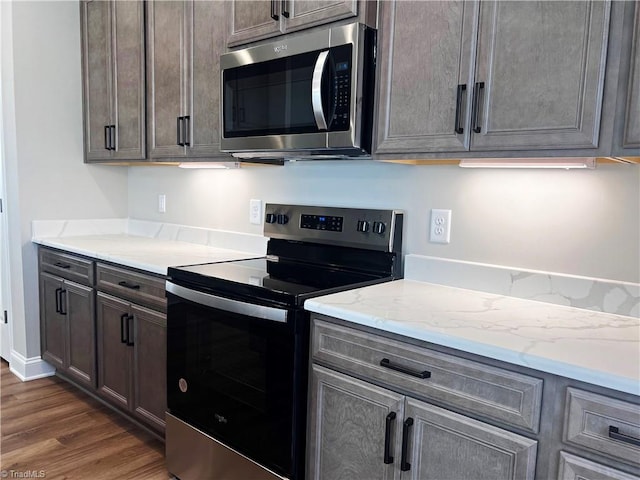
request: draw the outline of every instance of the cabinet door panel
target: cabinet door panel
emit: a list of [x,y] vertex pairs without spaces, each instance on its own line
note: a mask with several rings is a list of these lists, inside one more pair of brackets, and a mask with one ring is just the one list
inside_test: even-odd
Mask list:
[[116,125],[116,145],[117,149],[114,153],[114,158],[139,159],[145,159],[145,83],[144,28],[143,2],[130,2],[114,1],[113,6],[113,46],[115,69],[114,97],[115,101],[114,121]]
[[289,0],[283,4],[288,10],[289,17],[284,20],[284,32],[290,32],[292,31],[324,24],[334,21],[355,16],[358,14],[358,0]]
[[557,480],[639,480],[639,477],[634,476],[601,464],[596,463],[580,457],[564,452],[560,452],[560,462]]
[[96,384],[95,371],[95,335],[94,310],[94,296],[92,288],[65,281],[64,288],[66,292],[66,303],[65,307],[67,327],[66,335],[68,340],[68,373],[81,383],[91,388],[95,388]]
[[221,155],[219,150],[220,138],[220,80],[219,57],[225,51],[224,2],[201,2],[197,1],[192,3],[193,13],[192,28],[190,35],[192,46],[192,53],[190,65],[191,83],[191,94],[189,98],[189,105],[191,134],[189,156],[205,156],[209,157]]
[[623,143],[623,148],[636,149],[631,155],[640,155],[640,123],[640,5],[636,2],[635,18],[632,49],[631,56],[631,63],[626,108],[626,113]]
[[58,369],[63,369],[66,363],[65,348],[65,317],[58,312],[56,307],[59,303],[57,299],[59,289],[62,289],[63,284],[61,279],[45,273],[40,273],[40,295],[41,335],[41,343],[42,357]]
[[136,306],[132,306],[132,313],[134,317],[135,330],[134,337],[134,379],[135,389],[134,412],[146,422],[152,425],[159,430],[164,431],[167,392],[166,391],[166,315]]
[[411,454],[408,461],[411,465],[409,472],[410,478],[424,480],[434,479],[441,480],[471,478],[480,480],[533,479],[535,472],[537,442],[527,438],[419,401],[408,398],[405,417],[414,419],[409,446]]
[[261,0],[238,0],[234,1],[225,2],[227,6],[227,14],[226,14],[228,25],[227,46],[234,46],[274,36],[281,33],[279,20],[274,20],[271,16],[271,12],[272,2]]
[[527,2],[507,1],[481,2],[476,82],[485,82],[479,97],[479,123],[481,133],[472,135],[471,150],[569,148],[596,148],[598,143],[609,24],[610,3],[597,1],[590,2],[534,1]]
[[111,124],[111,85],[112,77],[110,36],[110,2],[102,1],[94,1],[88,2],[82,1],[81,6],[82,12],[81,30],[82,37],[83,63],[84,121],[84,137],[86,160],[102,160],[111,158],[111,151],[106,149],[105,132],[105,127]]
[[179,117],[183,115],[184,78],[185,60],[184,52],[185,32],[185,3],[177,1],[162,1],[158,2],[147,2],[147,18],[148,80],[148,132],[150,144],[149,157],[180,157],[185,155],[185,147],[178,145],[177,129]]
[[[400,2],[383,2],[381,6],[382,25],[379,34],[379,78],[378,119],[375,152],[380,154],[391,153],[462,151],[468,148],[470,108],[473,75],[472,38],[478,6],[475,2],[451,1],[404,1]],[[460,118],[463,134],[455,133],[457,88],[458,84],[466,85],[466,90],[462,91]]]
[[126,409],[130,409],[132,403],[131,398],[132,387],[131,383],[131,349],[121,341],[121,316],[129,314],[129,304],[116,298],[99,292],[96,299],[97,311],[97,341],[98,363],[98,390],[100,394],[106,397],[109,401]]
[[[369,480],[398,479],[400,474],[397,464],[400,460],[401,434],[400,427],[403,416],[403,396],[390,391],[313,364],[312,377],[308,451],[309,456],[308,478],[319,480],[351,480],[357,478],[365,478]],[[383,464],[385,438],[386,416],[392,412],[396,413],[396,417],[392,425],[392,446],[391,453],[395,463]]]

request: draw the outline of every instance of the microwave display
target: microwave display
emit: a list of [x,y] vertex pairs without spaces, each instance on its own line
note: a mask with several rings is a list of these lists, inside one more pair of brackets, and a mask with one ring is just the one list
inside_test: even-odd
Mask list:
[[255,136],[318,133],[319,129],[313,105],[314,76],[318,76],[318,63],[324,58],[319,91],[322,105],[322,112],[326,125],[326,131],[345,131],[349,129],[351,120],[350,115],[353,44],[339,46],[227,69],[223,70],[223,129],[225,138]]

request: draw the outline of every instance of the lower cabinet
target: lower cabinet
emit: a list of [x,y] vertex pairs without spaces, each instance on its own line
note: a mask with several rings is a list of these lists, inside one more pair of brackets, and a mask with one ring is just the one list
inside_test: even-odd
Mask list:
[[98,393],[110,402],[131,413],[158,431],[164,432],[165,425],[166,395],[166,315],[134,304],[99,291],[96,299],[97,311]]
[[638,477],[626,473],[610,467],[605,466],[565,452],[561,452],[560,457],[560,463],[558,475],[558,480],[638,480]]
[[96,383],[95,344],[94,340],[95,331],[93,318],[94,304],[93,288],[73,282],[42,271],[39,278],[40,286],[41,332],[42,358],[85,387],[95,388]]
[[537,442],[533,440],[473,419],[314,364],[312,370],[311,390],[308,479],[396,479],[400,478],[421,479],[533,479],[535,474]]

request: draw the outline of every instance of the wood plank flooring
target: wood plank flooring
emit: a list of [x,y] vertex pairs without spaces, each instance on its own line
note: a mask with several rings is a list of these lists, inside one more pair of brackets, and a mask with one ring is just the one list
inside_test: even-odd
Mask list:
[[148,433],[126,420],[83,392],[55,377],[22,382],[10,372],[8,364],[2,359],[0,367],[0,478],[30,478],[20,474],[28,471],[32,478],[61,479],[150,479],[167,480],[169,476],[164,463],[164,445]]

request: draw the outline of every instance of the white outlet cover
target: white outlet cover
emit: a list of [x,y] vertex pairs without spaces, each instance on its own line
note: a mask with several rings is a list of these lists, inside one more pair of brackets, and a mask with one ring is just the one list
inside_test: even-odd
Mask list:
[[249,207],[249,220],[251,224],[261,225],[262,221],[262,201],[258,199],[251,199]]
[[429,238],[430,242],[435,243],[450,244],[451,218],[452,210],[442,209],[432,209],[429,230]]
[[158,197],[158,212],[161,213],[166,213],[166,195],[164,194],[159,194]]

